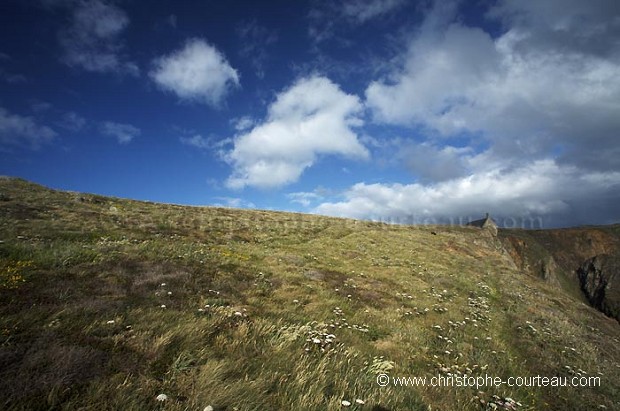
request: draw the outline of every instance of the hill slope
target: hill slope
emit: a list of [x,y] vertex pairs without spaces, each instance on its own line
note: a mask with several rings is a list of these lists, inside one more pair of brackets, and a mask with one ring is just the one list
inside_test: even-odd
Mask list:
[[[479,409],[560,410],[620,409],[620,328],[616,322],[584,303],[581,297],[525,271],[503,233],[497,238],[482,230],[469,227],[408,227],[298,214],[167,205],[50,190],[21,180],[0,179],[0,409],[132,409],[201,410],[208,406],[224,410],[304,410],[335,409],[382,410],[475,410]],[[425,377],[469,375],[476,377],[600,377],[600,387],[568,388],[513,386],[449,387],[378,385],[376,377],[383,372],[392,377]]]

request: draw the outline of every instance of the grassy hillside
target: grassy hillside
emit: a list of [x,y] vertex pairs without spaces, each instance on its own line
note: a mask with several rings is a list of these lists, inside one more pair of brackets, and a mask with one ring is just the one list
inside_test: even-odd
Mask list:
[[[21,180],[1,179],[0,190],[0,409],[164,410],[306,410],[482,410],[486,409],[561,410],[620,409],[620,326],[559,287],[524,272],[505,249],[501,241],[482,230],[467,227],[406,227],[298,214],[166,205],[49,190]],[[380,387],[375,380],[380,372],[395,377],[424,377],[460,375],[507,377],[601,376],[600,386],[579,388],[521,387]]]

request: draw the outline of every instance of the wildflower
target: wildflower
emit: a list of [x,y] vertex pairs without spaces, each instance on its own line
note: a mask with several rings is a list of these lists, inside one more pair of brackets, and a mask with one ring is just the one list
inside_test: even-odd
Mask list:
[[203,411],[214,411],[214,408],[210,405],[209,405],[205,407]]
[[166,285],[166,283],[161,283],[161,287],[165,287]]
[[163,394],[159,394],[156,398],[156,400],[162,402],[167,400],[168,398],[168,396],[167,395],[162,393]]
[[114,320],[111,320],[107,321],[107,324],[113,324],[116,322]]
[[167,307],[165,306],[167,305],[163,304],[159,307],[164,309]]
[[351,402],[350,402],[346,400],[342,400],[341,402],[342,406],[347,407],[351,405]]
[[172,293],[173,292],[169,291],[168,290],[167,295],[172,295]]
[[366,402],[361,399],[356,399],[355,402],[357,404],[362,405],[366,404],[364,403]]

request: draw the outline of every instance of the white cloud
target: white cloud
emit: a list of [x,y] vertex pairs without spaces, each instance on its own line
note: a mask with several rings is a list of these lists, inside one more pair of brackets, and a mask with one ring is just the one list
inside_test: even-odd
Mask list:
[[412,170],[418,180],[411,184],[355,184],[340,198],[334,197],[313,208],[314,212],[330,215],[409,222],[447,222],[450,218],[475,219],[487,210],[501,219],[540,216],[547,225],[618,222],[617,204],[620,199],[620,148],[618,141],[620,126],[620,67],[620,25],[615,17],[620,10],[618,2],[598,0],[596,4],[574,1],[525,2],[505,0],[496,2],[488,15],[504,23],[504,32],[496,38],[480,29],[459,24],[457,2],[437,1],[397,61],[399,65],[386,78],[370,83],[365,92],[366,104],[377,123],[402,126],[398,133],[407,135],[407,128],[416,139],[395,138],[378,140],[368,136],[362,139],[390,164],[397,161]]
[[294,193],[289,193],[285,196],[293,203],[298,203],[305,207],[311,206],[310,204],[324,199],[324,197],[316,192],[292,192]]
[[209,139],[202,136],[198,134],[191,137],[181,137],[180,140],[183,144],[197,148],[206,150],[213,148],[213,142]]
[[[620,168],[620,151],[617,142],[620,119],[620,46],[617,40],[620,29],[613,10],[618,9],[617,2],[600,0],[596,5],[586,2],[538,2],[502,1],[490,14],[506,23],[506,32],[496,39],[479,29],[446,22],[452,21],[450,11],[440,9],[442,2],[438,2],[412,41],[403,57],[404,64],[388,79],[372,82],[366,90],[366,100],[377,122],[424,128],[432,138],[439,139],[468,133],[481,136],[489,144],[489,154],[509,162],[558,157],[558,161],[590,169],[607,170]],[[597,11],[598,6],[607,12]]]
[[239,76],[236,70],[231,67],[223,54],[214,47],[201,39],[190,39],[182,49],[176,51],[169,55],[156,59],[153,64],[153,69],[150,73],[151,78],[164,90],[175,93],[180,99],[204,103],[217,107],[232,88],[239,86]]
[[182,137],[178,139],[183,143],[188,146],[198,148],[202,150],[214,150],[221,156],[225,155],[223,151],[225,146],[229,145],[233,141],[230,138],[218,139],[214,137],[204,137],[199,134],[195,134],[190,137]]
[[76,7],[72,11],[72,23],[70,27],[60,33],[60,42],[64,50],[63,61],[68,65],[74,67],[80,67],[88,71],[125,73],[137,75],[139,70],[136,64],[126,59],[121,53],[123,45],[119,38],[121,33],[126,29],[130,21],[126,13],[115,5],[102,0],[76,1]]
[[393,156],[398,160],[404,163],[407,168],[413,172],[420,181],[433,182],[448,180],[468,174],[474,168],[479,157],[474,154],[474,150],[469,147],[455,147],[447,145],[442,147],[438,147],[427,142],[416,144],[408,143],[403,141],[396,147],[400,151]]
[[224,157],[233,167],[233,173],[227,180],[227,187],[237,189],[247,186],[266,188],[278,187],[297,181],[304,170],[316,162],[319,155],[340,155],[351,158],[369,158],[369,152],[359,141],[353,128],[362,125],[360,117],[362,106],[357,96],[344,93],[338,86],[325,77],[314,76],[298,80],[291,88],[281,92],[269,108],[267,118],[251,130],[235,137],[233,149]]
[[[317,213],[335,216],[419,223],[427,221],[444,222],[451,218],[457,222],[459,217],[465,222],[488,211],[500,219],[530,217],[556,218],[551,224],[562,224],[562,218],[577,218],[601,206],[595,200],[611,196],[620,197],[620,172],[587,172],[572,166],[561,166],[550,160],[540,160],[515,169],[495,170],[433,184],[372,184],[360,183],[351,187],[344,195],[344,201],[322,203],[312,211]],[[596,217],[602,223],[609,223],[614,218],[607,201],[602,203],[607,214],[590,216],[589,221]]]
[[252,117],[248,116],[244,116],[242,117],[233,119],[231,122],[233,125],[236,131],[244,131],[249,129],[253,127],[256,123],[256,122]]
[[10,113],[5,109],[0,107],[0,146],[27,146],[33,149],[38,149],[43,145],[51,142],[57,134],[54,130],[46,126],[39,125],[32,117],[22,116]]
[[133,140],[133,139],[141,134],[141,130],[132,125],[112,122],[103,122],[100,127],[101,133],[107,136],[116,138],[119,144],[127,144]]
[[241,198],[231,197],[214,197],[218,202],[211,205],[216,207],[237,208],[256,208],[255,204],[251,202],[245,200]]
[[180,137],[179,139],[182,144],[202,150],[214,152],[217,156],[221,158],[225,156],[225,152],[226,148],[233,140],[229,138],[222,139],[218,139],[213,136],[205,137],[199,134],[195,134],[187,137]]

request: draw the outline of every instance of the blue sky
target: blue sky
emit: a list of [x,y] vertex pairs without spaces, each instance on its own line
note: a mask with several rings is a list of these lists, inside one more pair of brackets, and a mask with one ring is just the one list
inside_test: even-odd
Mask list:
[[488,211],[505,226],[604,224],[620,221],[620,6],[616,0],[469,1],[350,0],[346,1],[274,1],[6,0],[0,7],[0,174],[22,177],[54,188],[173,203],[285,210],[386,221],[423,223],[468,220]]

